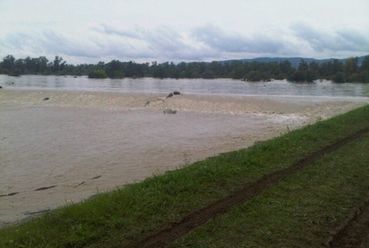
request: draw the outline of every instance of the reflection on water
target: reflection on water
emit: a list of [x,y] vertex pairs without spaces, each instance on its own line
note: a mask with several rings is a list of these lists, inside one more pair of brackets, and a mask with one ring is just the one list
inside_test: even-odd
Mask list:
[[337,84],[326,81],[321,81],[314,83],[290,83],[285,81],[259,82],[260,83],[244,82],[239,80],[225,79],[205,80],[207,79],[164,79],[146,78],[134,79],[130,78],[120,79],[90,79],[86,77],[81,77],[75,78],[71,76],[46,76],[26,75],[19,77],[11,77],[4,75],[0,75],[0,85],[11,88],[48,89],[78,90],[95,91],[108,91],[129,92],[152,93],[167,93],[174,90],[178,90],[184,93],[193,94],[214,94],[261,95],[270,95],[333,96],[369,96],[369,84],[351,83]]

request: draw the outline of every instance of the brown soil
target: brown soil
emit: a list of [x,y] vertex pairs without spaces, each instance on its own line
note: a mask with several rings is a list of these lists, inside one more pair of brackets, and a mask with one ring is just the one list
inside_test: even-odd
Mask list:
[[365,238],[369,236],[369,199],[367,199],[361,207],[355,208],[344,223],[339,227],[331,238],[328,242],[328,247],[335,248],[355,248],[360,246]]
[[[365,134],[369,132],[369,127],[357,132],[319,150],[298,161],[289,167],[285,169],[277,171],[265,176],[257,181],[246,185],[240,190],[227,197],[216,202],[208,206],[191,213],[178,222],[174,223],[170,226],[159,231],[151,235],[139,242],[130,246],[131,247],[149,248],[150,247],[156,248],[165,246],[183,236],[202,224],[204,224],[211,219],[226,212],[231,208],[247,201],[264,191],[275,185],[283,179],[294,174],[308,166],[325,155],[330,153],[351,142],[360,138]],[[364,211],[365,215],[365,221],[358,226],[363,227],[369,223],[369,211]],[[353,232],[361,236],[362,228],[358,228],[361,232]],[[351,246],[331,246],[334,247],[353,247]],[[349,241],[354,236],[348,236]],[[369,205],[367,205],[367,210],[369,209]]]

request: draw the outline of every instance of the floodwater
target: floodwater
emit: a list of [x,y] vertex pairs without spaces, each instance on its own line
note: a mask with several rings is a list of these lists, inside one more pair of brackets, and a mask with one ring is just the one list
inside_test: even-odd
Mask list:
[[348,83],[338,84],[327,81],[318,81],[314,83],[291,83],[284,80],[276,80],[269,82],[259,82],[259,83],[228,79],[165,79],[145,78],[131,79],[133,78],[117,79],[90,79],[85,76],[75,78],[71,76],[47,76],[25,75],[18,77],[13,77],[5,75],[0,75],[0,85],[11,88],[46,89],[97,91],[131,92],[142,93],[167,93],[174,90],[178,90],[186,94],[209,94],[232,95],[275,95],[310,96],[354,96],[369,97],[369,84],[355,83]]
[[[249,83],[233,80],[161,80],[153,79],[91,80],[84,77],[80,78],[47,76],[24,76],[17,78],[0,76],[0,85],[5,86],[0,91],[0,226],[24,219],[66,204],[83,200],[97,193],[105,191],[183,166],[190,163],[221,153],[250,146],[255,142],[277,136],[292,129],[345,112],[369,102],[366,91],[366,85],[332,85],[328,82],[298,85],[279,81],[272,83]],[[165,97],[171,90],[179,90],[185,94],[169,98]],[[162,111],[169,108],[179,111],[174,115],[166,115]],[[333,89],[329,92],[326,87]]]

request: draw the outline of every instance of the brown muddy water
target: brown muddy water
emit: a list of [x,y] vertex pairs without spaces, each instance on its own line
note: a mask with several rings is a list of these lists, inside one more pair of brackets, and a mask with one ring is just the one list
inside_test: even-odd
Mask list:
[[[122,93],[8,89],[1,89],[0,94],[0,226],[20,220],[71,202],[77,202],[99,193],[158,174],[181,167],[198,160],[224,152],[247,147],[255,142],[277,136],[292,129],[345,112],[369,102],[367,98],[338,97],[249,96],[224,96],[182,95],[166,99],[164,94]],[[178,110],[176,114],[163,114],[164,109]]]

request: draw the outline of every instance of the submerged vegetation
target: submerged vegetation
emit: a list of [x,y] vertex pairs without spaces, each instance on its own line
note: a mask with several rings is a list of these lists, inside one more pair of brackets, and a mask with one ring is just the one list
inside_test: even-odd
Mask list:
[[0,63],[0,73],[12,75],[31,74],[54,75],[87,75],[92,78],[103,78],[107,77],[111,78],[138,77],[171,78],[227,78],[240,79],[250,81],[268,81],[274,79],[285,79],[295,82],[312,82],[319,79],[331,80],[338,83],[347,82],[358,82],[369,83],[369,56],[358,58],[350,58],[343,60],[332,59],[323,61],[317,60],[309,60],[309,62],[302,59],[296,64],[292,64],[288,59],[277,62],[270,60],[261,61],[245,60],[202,62],[184,62],[176,64],[167,62],[165,63],[148,63],[122,62],[117,60],[113,60],[107,63],[101,62],[94,64],[81,64],[77,65],[69,64],[57,55],[53,61],[49,61],[46,57],[32,58],[28,57],[24,59],[16,59],[11,55],[7,55]]
[[[177,223],[190,213],[226,197],[271,173],[285,169],[310,154],[368,127],[369,107],[366,106],[348,113],[289,133],[280,137],[257,144],[250,148],[219,155],[193,164],[108,193],[100,194],[84,202],[57,209],[41,217],[16,225],[0,229],[0,247],[33,247],[143,247],[136,244],[167,226]],[[314,161],[307,167],[282,179],[248,201],[237,205],[222,215],[215,217],[173,243],[172,247],[322,247],[324,242],[331,236],[331,232],[344,221],[352,209],[363,201],[366,196],[369,185],[367,178],[369,174],[369,136],[364,134],[361,138],[344,145]]]

